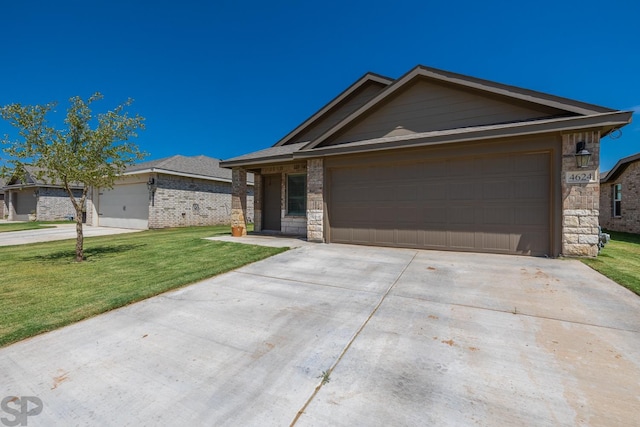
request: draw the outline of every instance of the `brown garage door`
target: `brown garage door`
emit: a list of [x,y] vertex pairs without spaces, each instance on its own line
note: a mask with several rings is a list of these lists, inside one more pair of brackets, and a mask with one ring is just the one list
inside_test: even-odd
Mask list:
[[516,254],[544,255],[550,252],[550,153],[522,153],[442,159],[434,161],[355,165],[328,169],[330,191],[329,208],[329,241],[343,243]]

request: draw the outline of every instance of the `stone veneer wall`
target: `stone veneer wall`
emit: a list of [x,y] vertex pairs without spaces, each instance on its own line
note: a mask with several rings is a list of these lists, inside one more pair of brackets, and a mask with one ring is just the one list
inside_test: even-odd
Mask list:
[[[159,174],[156,178],[157,186],[149,207],[149,228],[157,228],[230,224],[231,219],[232,187],[231,183],[163,174]],[[253,217],[253,193],[251,189],[246,190],[248,199],[245,217],[249,223]]]
[[318,159],[311,159],[307,161],[307,237],[308,241],[317,242],[324,242],[324,231],[323,227],[324,217],[324,199],[323,195],[324,177],[324,169],[323,158]]
[[[599,131],[589,131],[562,135],[562,171],[561,176],[562,184],[562,256],[597,256],[598,252],[599,196],[600,188],[598,179],[600,135]],[[582,169],[577,167],[575,158],[576,144],[580,141],[584,141],[587,149],[592,155],[589,167]],[[595,171],[596,177],[596,182],[585,184],[567,184],[567,176],[570,172]]]
[[[37,221],[50,221],[63,220],[70,216],[75,218],[76,212],[66,190],[59,188],[42,187],[38,189],[36,215]],[[82,190],[74,190],[74,195],[78,200],[82,195]]]
[[[259,174],[254,174],[253,203],[253,208],[254,216],[253,214],[254,231],[258,232],[262,230],[262,194],[263,196],[262,187],[262,176]],[[251,206],[251,205],[248,201],[248,205]]]
[[242,235],[246,235],[247,223],[247,206],[248,202],[247,197],[247,170],[237,167],[232,169],[232,191],[231,214],[231,227],[242,227]]
[[[600,190],[600,225],[604,228],[608,230],[640,234],[640,161],[629,163],[616,179],[602,184]],[[621,206],[621,217],[612,217],[612,186],[615,184],[621,184],[622,193]]]
[[4,219],[5,213],[5,198],[4,193],[0,193],[0,219]]

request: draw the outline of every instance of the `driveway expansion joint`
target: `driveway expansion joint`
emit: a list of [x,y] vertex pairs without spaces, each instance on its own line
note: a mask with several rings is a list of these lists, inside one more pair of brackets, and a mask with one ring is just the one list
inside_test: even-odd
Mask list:
[[[257,277],[277,280],[296,283],[299,284],[304,284],[316,286],[327,287],[354,291],[353,289],[345,286],[334,285],[323,283],[314,282],[288,278],[279,277],[247,272],[238,271],[234,271],[234,273]],[[357,292],[376,294],[380,294],[380,292],[370,290],[362,289],[358,289]]]
[[322,374],[323,379],[303,406],[298,412],[290,425],[290,427],[294,426],[305,411],[308,406],[313,400],[325,383],[324,378],[329,378],[331,374],[343,358],[353,343],[361,333],[378,310],[386,298],[414,260],[419,252],[415,252],[410,260],[405,265],[402,270],[380,299],[376,306],[372,310],[369,315],[348,342],[332,366]]
[[445,302],[412,296],[394,294],[393,297],[415,300],[425,301],[430,303],[474,309],[500,313],[511,314],[515,316],[523,316],[538,319],[552,320],[564,323],[600,328],[617,331],[636,333],[640,333],[640,330],[629,329],[625,328],[618,328],[611,326],[601,325],[590,323],[552,317],[525,313],[519,311],[515,314],[512,310],[502,309],[498,309],[486,307],[482,307],[473,305],[450,302],[451,301]]

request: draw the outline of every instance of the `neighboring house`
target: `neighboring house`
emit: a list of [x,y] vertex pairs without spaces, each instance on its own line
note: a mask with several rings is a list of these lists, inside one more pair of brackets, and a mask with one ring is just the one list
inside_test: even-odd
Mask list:
[[[36,219],[40,221],[54,221],[74,218],[76,213],[68,194],[62,186],[48,183],[46,179],[37,178],[38,169],[28,166],[25,169],[25,177],[13,177],[3,186],[4,194],[4,215],[10,221],[29,221],[29,215],[35,214]],[[82,194],[82,185],[76,184],[72,186],[73,195],[79,198]]]
[[[545,256],[596,256],[598,248],[598,175],[600,138],[630,122],[632,112],[616,110],[418,65],[397,80],[370,73],[365,75],[270,148],[224,161],[220,165],[233,169],[234,203],[231,225],[242,225],[247,221],[245,183],[247,171],[255,174],[254,229],[306,236],[309,241]],[[591,154],[588,168],[578,168],[576,154],[584,147]]]
[[[115,183],[112,189],[92,189],[87,206],[87,222],[93,225],[139,229],[226,224],[230,224],[231,204],[231,170],[219,168],[219,159],[203,156],[189,157],[177,155],[170,157],[146,162],[130,166]],[[249,203],[253,203],[252,188],[248,190]],[[251,205],[247,214],[249,221],[253,217]]]
[[600,225],[607,230],[635,233],[640,235],[640,153],[621,159],[600,181]]

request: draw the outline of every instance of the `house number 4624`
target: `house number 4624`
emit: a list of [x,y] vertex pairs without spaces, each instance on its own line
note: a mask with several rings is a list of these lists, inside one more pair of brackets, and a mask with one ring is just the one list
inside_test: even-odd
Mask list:
[[588,183],[596,181],[595,176],[596,176],[595,171],[582,171],[578,172],[571,172],[567,173],[566,178],[566,183]]

